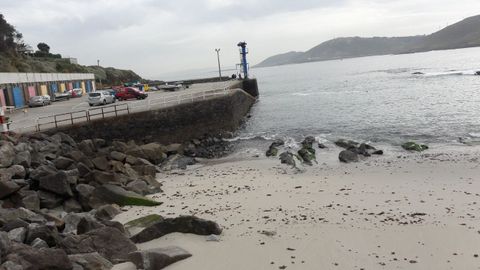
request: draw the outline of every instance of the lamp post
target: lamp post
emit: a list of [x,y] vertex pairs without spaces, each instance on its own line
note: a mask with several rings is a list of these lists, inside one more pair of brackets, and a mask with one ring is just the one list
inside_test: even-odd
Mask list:
[[215,50],[217,54],[217,58],[218,66],[219,76],[220,80],[222,80],[221,69],[220,62],[219,51],[220,53],[220,48],[217,49],[217,47]]

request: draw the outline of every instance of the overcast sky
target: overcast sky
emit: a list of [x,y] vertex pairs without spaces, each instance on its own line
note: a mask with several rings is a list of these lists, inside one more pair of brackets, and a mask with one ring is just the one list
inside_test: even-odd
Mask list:
[[162,79],[161,75],[176,71],[216,67],[216,54],[213,48],[221,48],[222,66],[233,67],[239,60],[236,44],[240,41],[246,40],[250,51],[249,60],[251,64],[256,64],[268,56],[293,50],[303,51],[331,38],[345,36],[391,36],[428,34],[469,16],[480,14],[480,0],[246,0],[29,0],[0,0],[0,13],[23,34],[27,42],[35,47],[38,42],[47,42],[53,52],[78,58],[79,63],[92,66],[100,58],[100,65],[131,69],[145,77]]

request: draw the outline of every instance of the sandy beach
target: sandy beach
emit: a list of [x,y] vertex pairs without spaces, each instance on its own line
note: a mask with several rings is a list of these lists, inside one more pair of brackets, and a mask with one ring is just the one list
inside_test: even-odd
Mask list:
[[151,196],[165,204],[155,207],[128,207],[115,219],[124,222],[152,213],[168,217],[192,215],[218,222],[225,229],[217,241],[207,241],[207,237],[175,233],[137,246],[141,249],[177,245],[193,253],[192,257],[167,267],[172,270],[193,269],[410,269],[480,269],[480,216],[479,147],[460,146],[427,151],[421,154],[402,151],[387,152],[384,156],[370,158],[354,164],[342,164],[335,159],[338,148],[318,152],[317,157],[319,164],[299,170],[283,165],[275,158],[268,159],[254,153],[249,158],[233,156],[218,160],[204,161],[185,170],[159,174],[157,179],[162,182],[164,192]]

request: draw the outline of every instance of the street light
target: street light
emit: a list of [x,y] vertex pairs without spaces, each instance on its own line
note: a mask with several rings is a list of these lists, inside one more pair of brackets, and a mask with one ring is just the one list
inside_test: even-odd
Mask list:
[[219,76],[220,80],[222,80],[221,69],[220,62],[219,51],[220,53],[220,48],[217,49],[217,47],[215,50],[217,54],[217,58],[218,66]]

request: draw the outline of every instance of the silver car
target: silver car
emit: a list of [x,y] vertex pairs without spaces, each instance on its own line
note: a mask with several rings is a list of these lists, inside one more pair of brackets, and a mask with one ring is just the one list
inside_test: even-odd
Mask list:
[[50,96],[46,95],[42,96],[34,96],[30,98],[28,103],[29,107],[43,106],[51,104]]
[[109,92],[103,91],[98,91],[94,92],[88,93],[88,102],[90,106],[99,105],[104,105],[112,103],[115,103],[115,97],[110,94]]

